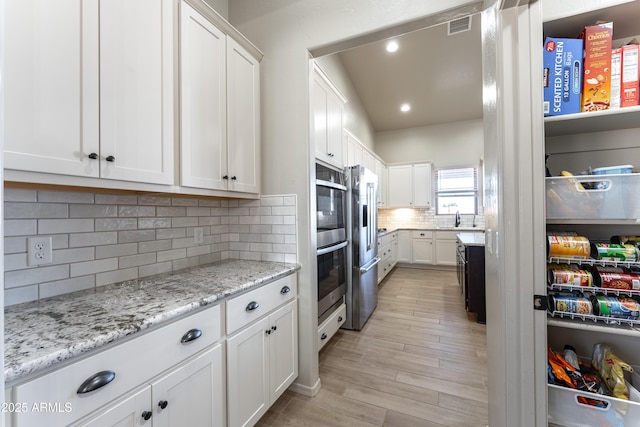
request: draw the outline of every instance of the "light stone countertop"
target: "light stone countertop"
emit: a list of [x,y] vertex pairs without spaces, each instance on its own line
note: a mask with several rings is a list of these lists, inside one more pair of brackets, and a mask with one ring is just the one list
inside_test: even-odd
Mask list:
[[461,232],[456,234],[461,243],[466,246],[485,246],[485,233],[469,232]]
[[143,278],[11,306],[5,308],[5,382],[9,383],[91,351],[136,333],[169,321],[244,291],[270,282],[293,273],[299,269],[298,264],[237,260],[228,260],[216,263]]
[[467,232],[470,233],[484,233],[484,229],[479,227],[443,227],[431,226],[433,227],[409,228],[388,228],[387,231],[378,232],[378,238],[391,233],[402,230],[412,231],[415,230],[445,231]]

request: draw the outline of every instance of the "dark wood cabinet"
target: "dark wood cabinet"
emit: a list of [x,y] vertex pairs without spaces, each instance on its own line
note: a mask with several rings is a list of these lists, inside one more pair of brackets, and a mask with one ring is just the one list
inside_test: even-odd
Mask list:
[[485,249],[483,245],[467,245],[458,238],[457,247],[457,274],[458,280],[465,303],[465,307],[467,311],[476,314],[478,323],[486,323],[485,285],[485,268],[484,251]]

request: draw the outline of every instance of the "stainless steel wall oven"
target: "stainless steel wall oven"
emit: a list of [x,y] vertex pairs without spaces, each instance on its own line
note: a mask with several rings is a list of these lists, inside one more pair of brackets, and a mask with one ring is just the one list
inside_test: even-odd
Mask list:
[[319,324],[331,314],[342,302],[347,289],[347,249],[348,245],[346,227],[347,220],[346,215],[347,189],[345,176],[343,171],[333,169],[320,164],[316,164],[316,206],[317,228],[317,270],[318,292],[318,316]]

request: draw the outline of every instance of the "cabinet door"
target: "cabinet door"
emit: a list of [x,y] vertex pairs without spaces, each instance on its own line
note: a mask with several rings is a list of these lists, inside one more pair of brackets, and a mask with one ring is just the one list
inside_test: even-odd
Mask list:
[[[84,420],[71,424],[72,427],[121,427],[150,426],[156,422],[151,405],[151,386],[147,386],[142,389],[130,395],[119,401],[105,411]],[[143,419],[152,414],[148,420]]]
[[362,164],[363,158],[363,148],[357,140],[349,133],[345,131],[345,142],[347,146],[347,151],[346,166],[353,166]]
[[227,339],[227,389],[228,423],[230,427],[250,425],[254,425],[266,411],[270,402],[269,395],[269,363],[268,332],[270,328],[268,317],[252,324],[245,329]]
[[431,187],[432,183],[431,174],[431,163],[425,163],[423,164],[417,164],[413,165],[413,197],[414,207],[424,207],[429,208],[432,204],[432,191]]
[[226,35],[186,3],[182,1],[181,6],[181,167],[181,184],[185,186],[221,190],[226,190],[227,181],[222,178],[227,174],[227,124],[226,87]]
[[398,262],[411,263],[413,259],[413,254],[412,256],[413,249],[412,236],[411,231],[402,230],[398,232],[398,241],[397,260]]
[[441,265],[445,265],[456,266],[456,249],[457,247],[456,240],[450,240],[436,239],[436,264]]
[[375,173],[376,169],[376,159],[368,150],[364,149],[363,152],[363,162],[362,164],[368,169]]
[[433,243],[432,239],[413,239],[413,245],[412,243],[413,251],[413,263],[428,264],[433,264]]
[[269,334],[270,364],[270,379],[271,403],[273,403],[287,388],[294,381],[298,374],[297,316],[297,299],[295,299],[269,316],[272,333]]
[[90,153],[99,153],[99,89],[98,2],[81,2],[77,0],[63,0],[54,2],[46,0],[9,0],[5,2],[4,39],[4,89],[5,93],[4,124],[4,167],[11,169],[95,177],[99,176],[99,162],[88,158]]
[[327,83],[318,70],[314,70],[314,74],[311,97],[314,127],[314,141],[316,157],[317,158],[340,168],[344,167],[343,148],[343,123],[342,119],[343,105],[343,101]]
[[173,184],[174,116],[173,95],[174,91],[173,0],[111,0],[100,2],[100,158],[114,160],[101,162],[101,177],[122,180],[168,184]]
[[378,178],[378,207],[386,207],[387,203],[387,192],[388,182],[387,167],[380,161],[376,159],[375,164],[375,172]]
[[314,73],[314,77],[312,85],[311,97],[313,118],[314,134],[314,141],[316,158],[327,161],[329,161],[327,141],[327,89],[326,89],[323,81]]
[[341,168],[344,166],[344,162],[342,142],[343,124],[343,103],[339,97],[332,91],[329,91],[327,98],[327,142],[328,152],[332,164]]
[[[227,37],[227,97],[228,119],[228,174],[229,178],[228,189],[232,191],[259,193],[259,182],[260,112],[259,108],[260,96],[260,71],[259,62],[254,58],[233,39]],[[338,138],[342,138],[342,129]]]
[[187,363],[177,368],[162,378],[152,384],[152,395],[151,406],[154,412],[153,417],[153,427],[190,426],[212,427],[225,425],[224,398],[224,367],[222,353],[222,344],[218,343]]
[[399,166],[388,166],[388,185],[389,183],[388,197],[389,207],[413,207],[412,184],[412,165],[403,165]]

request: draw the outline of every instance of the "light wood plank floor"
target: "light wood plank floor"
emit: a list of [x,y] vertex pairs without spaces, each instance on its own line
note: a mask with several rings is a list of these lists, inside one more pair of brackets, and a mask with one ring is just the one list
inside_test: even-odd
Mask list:
[[380,285],[378,307],[361,332],[340,330],[320,353],[320,375],[322,387],[316,398],[309,398],[287,390],[259,422],[257,426],[339,426],[484,426],[488,424],[486,344],[485,326],[476,323],[474,318],[466,313],[454,272],[434,270],[396,268]]

